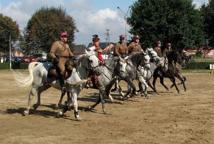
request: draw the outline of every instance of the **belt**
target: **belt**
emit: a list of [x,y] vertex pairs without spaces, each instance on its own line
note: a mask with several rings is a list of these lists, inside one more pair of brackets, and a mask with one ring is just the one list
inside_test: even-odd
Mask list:
[[63,58],[70,58],[70,56],[58,56],[56,57]]

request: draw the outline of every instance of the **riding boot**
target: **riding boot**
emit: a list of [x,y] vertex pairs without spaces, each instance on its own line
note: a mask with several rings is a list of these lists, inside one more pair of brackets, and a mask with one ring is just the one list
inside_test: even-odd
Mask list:
[[61,89],[64,93],[65,89],[66,91],[64,79],[64,75],[60,74],[59,75],[59,81],[61,88]]

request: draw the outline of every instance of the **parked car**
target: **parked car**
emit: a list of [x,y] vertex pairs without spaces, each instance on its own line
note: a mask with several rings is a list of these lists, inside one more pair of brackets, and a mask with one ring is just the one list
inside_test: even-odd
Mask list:
[[28,63],[37,61],[37,58],[33,56],[24,56],[23,58],[23,62]]

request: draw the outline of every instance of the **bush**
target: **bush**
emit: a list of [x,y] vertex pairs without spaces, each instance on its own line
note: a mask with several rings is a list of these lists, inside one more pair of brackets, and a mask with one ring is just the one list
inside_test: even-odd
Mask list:
[[194,57],[197,58],[202,58],[203,57],[203,53],[201,51],[197,51]]

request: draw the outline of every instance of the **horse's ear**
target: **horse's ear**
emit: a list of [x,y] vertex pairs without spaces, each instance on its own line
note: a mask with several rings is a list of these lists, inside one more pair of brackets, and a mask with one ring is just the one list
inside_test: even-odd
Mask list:
[[89,53],[85,48],[85,54],[88,55],[89,55]]
[[119,59],[122,60],[122,59],[119,55]]

